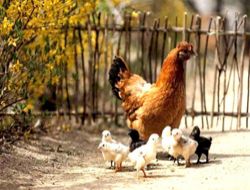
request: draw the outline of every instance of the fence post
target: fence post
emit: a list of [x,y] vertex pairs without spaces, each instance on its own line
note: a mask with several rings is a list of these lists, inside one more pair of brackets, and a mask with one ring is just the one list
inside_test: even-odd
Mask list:
[[[215,59],[214,57],[215,68],[214,79],[213,90],[212,105],[211,116],[210,114],[211,120],[211,127],[213,127],[214,112],[215,104],[215,97],[216,89],[217,79],[218,69],[217,71],[218,67],[217,64],[218,58],[219,54],[218,56],[218,52],[219,51],[215,50]],[[216,28],[216,37],[214,38],[218,39],[219,38],[220,24],[221,17],[218,16],[216,19],[216,24],[215,22]],[[217,44],[217,39],[216,42]]]
[[[164,60],[166,55],[165,54],[166,40],[168,36],[168,17],[165,17],[164,22],[164,32],[163,36],[162,51],[161,64],[163,64]],[[168,43],[166,44],[168,45]],[[168,48],[168,46],[166,47]]]
[[141,37],[141,72],[143,77],[146,78],[146,75],[144,63],[144,50],[145,50],[144,48],[145,44],[144,40],[145,32],[145,26],[146,16],[146,12],[144,12],[142,16],[142,19],[140,24],[140,28],[139,28],[141,31],[142,32]]
[[75,101],[74,99],[75,103],[74,101],[75,107],[75,113],[76,123],[78,123],[79,122],[78,117],[78,105],[79,101],[78,97],[79,91],[79,81],[78,60],[77,49],[77,45],[76,40],[77,42],[76,33],[76,29],[74,29],[73,32],[73,39],[74,51],[74,55],[75,71],[75,78],[74,76],[75,84],[75,93],[74,97]]
[[88,96],[90,107],[88,115],[88,123],[91,124],[93,119],[92,115],[94,111],[94,102],[93,104],[94,99],[93,94],[94,88],[94,84],[93,67],[93,59],[92,61],[94,54],[93,56],[92,45],[92,40],[91,42],[92,37],[91,30],[91,26],[90,15],[88,15],[87,26],[88,44],[89,60],[88,59],[89,67],[88,69],[89,73],[88,77],[89,83],[89,92]]
[[[205,113],[207,113],[206,100],[206,75],[205,77],[206,71],[206,62],[208,46],[209,36],[211,34],[209,34],[211,30],[211,27],[213,19],[214,18],[210,17],[208,28],[207,32],[208,30],[208,32],[206,36],[205,48],[204,53],[203,71],[203,81],[204,97],[203,95],[204,101],[204,109]],[[206,114],[205,118],[206,116],[207,129],[209,129],[209,126],[208,117]]]
[[[68,81],[68,73],[67,62],[64,62],[64,76],[65,80],[66,96],[67,105],[69,120],[71,120],[71,105],[69,97]],[[66,30],[64,38],[64,42],[65,50],[67,46],[68,30],[68,24],[66,27]]]
[[[81,60],[82,72],[83,91],[82,103],[83,105],[83,111],[81,120],[81,124],[84,125],[85,121],[85,117],[87,112],[86,111],[86,107],[87,103],[86,98],[86,77],[87,79],[85,65],[84,54],[84,50],[83,41],[80,28],[79,27],[78,32],[79,41],[81,52]],[[80,26],[79,24],[78,26]]]
[[244,60],[246,45],[246,23],[247,15],[244,15],[243,18],[243,41],[241,51],[241,60],[240,77],[238,93],[238,98],[237,115],[237,131],[241,126],[241,114],[242,102],[242,98],[243,82],[244,66]]
[[[182,37],[182,41],[187,41],[187,12],[184,13],[183,24],[183,28]],[[184,80],[185,90],[185,105],[187,101],[186,94],[187,94],[186,91],[186,85],[187,87],[186,83],[187,79],[186,81],[186,74],[187,76],[186,72],[187,68],[186,64],[183,64],[184,70],[184,78],[185,82]],[[188,127],[187,120],[187,116],[185,113],[185,125],[186,129]],[[186,108],[185,111],[186,112],[187,112]]]

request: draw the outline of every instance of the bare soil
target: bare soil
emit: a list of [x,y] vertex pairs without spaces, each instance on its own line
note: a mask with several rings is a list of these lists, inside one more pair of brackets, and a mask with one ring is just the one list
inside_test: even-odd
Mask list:
[[[136,173],[129,162],[124,162],[124,168],[122,172],[115,173],[114,170],[107,168],[111,165],[103,161],[101,153],[97,149],[100,139],[100,132],[96,132],[89,130],[81,130],[73,129],[69,132],[61,132],[56,130],[49,133],[51,135],[33,136],[31,140],[26,141],[22,140],[10,145],[7,142],[2,148],[0,156],[0,189],[37,189],[41,190],[68,189],[72,190],[93,189],[175,189],[182,189],[223,190],[250,189],[250,131],[246,130],[227,132],[222,133],[217,131],[204,132],[204,136],[212,136],[213,142],[210,152],[210,163],[206,164],[193,165],[186,169],[184,165],[178,166],[169,161],[162,155],[153,164],[147,171],[148,178],[143,178],[143,173],[138,180],[136,177]],[[115,139],[126,144],[130,143],[127,134],[127,129],[117,128],[113,128],[112,132]]]

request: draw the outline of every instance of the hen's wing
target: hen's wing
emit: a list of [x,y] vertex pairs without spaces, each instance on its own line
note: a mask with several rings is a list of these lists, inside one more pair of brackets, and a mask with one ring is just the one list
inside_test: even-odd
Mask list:
[[112,90],[115,96],[123,101],[122,105],[124,109],[127,114],[128,118],[132,120],[134,114],[133,114],[143,103],[142,98],[141,98],[146,92],[150,90],[152,85],[151,84],[146,82],[143,78],[138,75],[131,73],[128,68],[124,60],[120,57],[116,56],[114,59],[109,72],[109,81],[112,87]]

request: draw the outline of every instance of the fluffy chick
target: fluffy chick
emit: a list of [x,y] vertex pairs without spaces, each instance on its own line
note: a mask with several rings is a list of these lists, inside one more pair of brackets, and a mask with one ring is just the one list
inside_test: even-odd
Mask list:
[[129,153],[128,157],[133,164],[135,169],[137,170],[137,179],[139,176],[139,171],[142,170],[144,177],[148,177],[147,176],[144,170],[145,166],[151,162],[151,161],[156,159],[157,149],[157,145],[159,142],[159,135],[157,134],[152,134],[146,144],[134,150],[133,152]]
[[[172,135],[171,134],[171,127],[169,126],[167,126],[163,129],[161,137],[162,139],[161,144],[164,151],[168,153],[169,160],[173,160],[176,161],[176,159],[172,156],[171,155],[169,152],[171,147],[175,141],[174,140]],[[178,158],[177,160],[177,161],[179,165]]]
[[106,159],[112,160],[114,161],[116,166],[115,171],[121,171],[122,169],[122,163],[127,157],[129,153],[129,147],[124,145],[121,143],[117,143],[101,142],[98,147],[98,149],[102,152],[104,160],[108,160]]
[[194,154],[198,145],[198,143],[194,140],[190,138],[186,137],[183,135],[181,130],[179,129],[173,129],[172,131],[173,141],[172,145],[169,151],[169,152],[173,157],[177,159],[180,155],[181,156],[185,159],[186,165],[186,167],[189,167],[191,163],[190,162],[190,156]]
[[102,133],[102,142],[117,143],[112,137],[111,132],[107,130],[104,130]]
[[198,146],[195,152],[195,155],[196,153],[198,157],[197,162],[198,163],[200,163],[200,158],[202,154],[205,154],[206,158],[206,163],[210,162],[209,161],[209,150],[211,146],[212,141],[212,137],[207,138],[202,136],[200,136],[200,130],[198,126],[195,126],[192,131],[190,135],[190,139],[191,138],[197,141],[198,142]]
[[164,150],[165,151],[169,153],[169,151],[171,147],[171,146],[173,143],[173,136],[171,134],[171,128],[172,127],[168,126],[164,128],[162,132],[162,139],[161,144],[162,142],[162,147]]
[[[102,133],[102,141],[100,142],[118,143],[116,141],[116,140],[113,139],[110,131],[108,130],[104,130]],[[112,170],[113,166],[113,160],[110,160],[110,167]],[[115,168],[115,165],[114,166]]]
[[134,151],[135,149],[145,144],[146,144],[147,141],[142,140],[139,138],[139,134],[137,130],[133,129],[130,129],[129,133],[127,134],[129,135],[131,139],[130,146],[130,152]]

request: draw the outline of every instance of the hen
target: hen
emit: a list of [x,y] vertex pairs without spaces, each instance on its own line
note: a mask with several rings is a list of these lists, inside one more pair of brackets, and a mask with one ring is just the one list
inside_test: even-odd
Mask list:
[[114,59],[109,72],[109,79],[114,95],[118,98],[122,100],[122,106],[125,111],[129,128],[135,129],[139,132],[140,136],[143,140],[147,140],[152,133],[156,133],[160,135],[164,127],[168,124],[171,128],[175,128],[179,127],[180,122],[185,110],[185,89],[184,68],[184,64],[194,53],[192,45],[186,42],[181,42],[168,54],[163,63],[161,71],[155,83],[151,84],[146,82],[141,76],[131,73],[124,60],[120,57],[116,56]]

